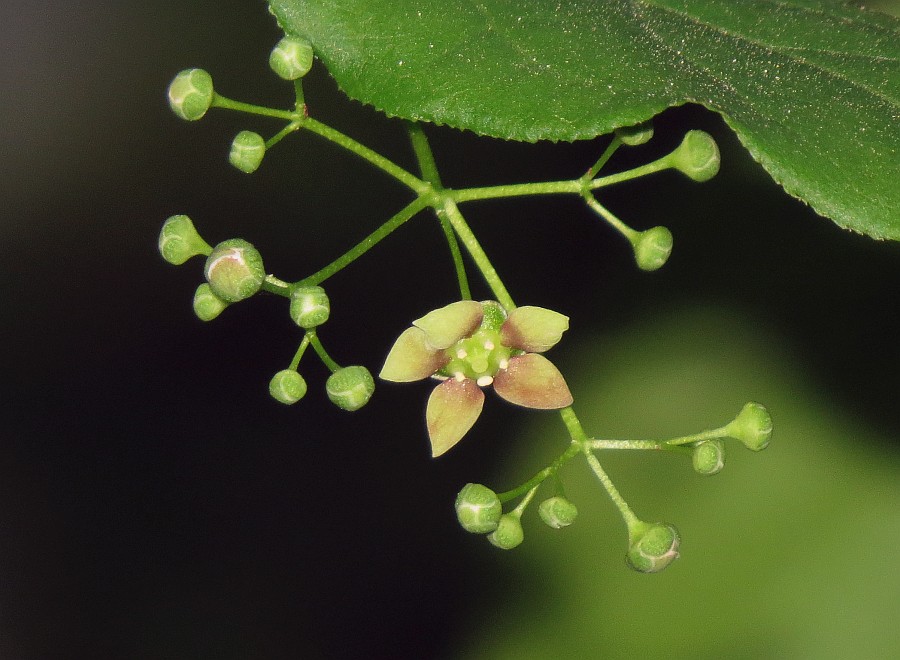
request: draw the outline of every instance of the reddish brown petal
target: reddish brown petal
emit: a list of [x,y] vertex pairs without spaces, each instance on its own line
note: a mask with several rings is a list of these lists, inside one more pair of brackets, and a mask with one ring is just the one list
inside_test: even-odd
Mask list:
[[525,306],[514,309],[501,327],[501,334],[504,345],[529,352],[544,352],[559,342],[561,335],[569,328],[569,318],[559,313],[545,308],[530,306]]
[[481,413],[485,396],[482,391],[473,380],[467,379],[461,381],[451,378],[436,387],[429,398],[426,410],[426,421],[434,458],[440,456],[459,442],[473,425]]
[[424,379],[433,374],[448,362],[448,358],[443,353],[433,350],[428,344],[423,331],[414,327],[405,330],[396,341],[390,351],[379,375],[382,379],[395,382],[409,382]]
[[424,331],[428,342],[435,349],[446,349],[465,337],[471,335],[478,327],[483,317],[482,304],[476,301],[466,300],[452,303],[429,313],[412,324]]
[[512,403],[526,407],[540,409],[558,409],[571,405],[574,399],[562,375],[552,363],[541,355],[531,353],[511,358],[507,369],[499,371],[494,379],[494,388],[498,395]]

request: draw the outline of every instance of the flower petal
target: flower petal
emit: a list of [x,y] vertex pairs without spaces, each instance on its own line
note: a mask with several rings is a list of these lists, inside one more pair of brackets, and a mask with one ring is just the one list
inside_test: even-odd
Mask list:
[[461,339],[473,333],[478,327],[483,317],[482,304],[475,301],[466,300],[456,302],[430,312],[423,317],[412,323],[425,332],[428,342],[434,349],[442,350],[448,348]]
[[541,353],[549,349],[559,342],[563,333],[569,326],[569,318],[557,312],[544,308],[532,306],[525,306],[514,309],[501,327],[501,333],[504,345],[529,352]]
[[440,456],[457,444],[474,424],[481,413],[485,396],[482,391],[472,379],[465,379],[461,381],[451,378],[436,387],[429,398],[426,410],[426,421],[434,458]]
[[530,353],[510,358],[508,368],[497,373],[494,379],[494,388],[498,395],[509,402],[526,407],[540,409],[559,409],[573,404],[573,397],[562,375],[552,363],[541,355]]
[[448,362],[447,356],[432,349],[428,343],[424,332],[418,328],[412,327],[402,333],[395,342],[386,359],[379,376],[382,379],[395,382],[410,382],[426,378],[436,372]]

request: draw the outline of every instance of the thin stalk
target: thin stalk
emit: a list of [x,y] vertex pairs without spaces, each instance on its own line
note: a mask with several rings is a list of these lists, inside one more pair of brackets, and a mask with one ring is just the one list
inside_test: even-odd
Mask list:
[[340,257],[315,273],[295,283],[295,286],[306,285],[317,285],[323,282],[347,266],[372,248],[428,205],[427,201],[419,197],[393,216],[363,240]]
[[339,364],[337,363],[329,356],[314,330],[307,331],[307,336],[315,351],[327,368],[333,373],[341,368]]
[[595,199],[590,191],[585,191],[583,197],[588,206],[608,223],[621,233],[633,244],[638,240],[640,233],[627,225],[610,212]]
[[306,332],[300,344],[289,366],[289,369],[296,370],[302,357],[310,343],[310,333]]
[[590,445],[586,444],[582,446],[583,453],[589,465],[593,471],[624,519],[626,526],[630,529],[636,524],[640,523],[640,521],[631,509],[611,480],[603,469],[595,455],[591,452]]

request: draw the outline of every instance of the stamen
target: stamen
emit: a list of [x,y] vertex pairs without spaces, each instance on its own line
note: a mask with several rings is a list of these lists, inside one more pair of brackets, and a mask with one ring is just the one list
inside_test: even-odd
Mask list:
[[464,381],[466,377],[465,376],[463,372],[456,372],[454,375],[455,380],[460,383]]
[[465,359],[468,355],[468,353],[463,349],[461,348],[457,350],[456,355],[458,359]]
[[489,351],[494,350],[495,346],[493,342],[487,339],[484,343],[484,348]]
[[491,385],[494,380],[492,376],[481,376],[476,381],[477,385],[481,387],[485,387]]
[[504,370],[508,368],[509,364],[509,363],[508,359],[504,358],[500,360],[498,365],[500,369]]

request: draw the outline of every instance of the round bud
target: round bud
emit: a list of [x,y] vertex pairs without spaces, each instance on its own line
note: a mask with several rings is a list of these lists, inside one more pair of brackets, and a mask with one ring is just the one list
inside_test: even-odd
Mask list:
[[542,520],[551,528],[558,529],[571,525],[577,517],[578,513],[577,507],[565,498],[560,496],[555,496],[541,502],[539,506],[539,514]]
[[241,239],[230,239],[217,245],[208,256],[205,266],[205,276],[215,294],[227,302],[237,302],[255,294],[261,287],[266,275],[260,253],[249,243]]
[[329,399],[340,408],[349,411],[354,411],[360,409],[370,400],[375,388],[374,380],[369,370],[362,366],[349,366],[336,370],[326,381],[326,391]]
[[330,313],[330,302],[325,290],[318,286],[301,286],[291,290],[290,305],[290,314],[295,323],[303,329],[311,329],[323,324],[328,320]]
[[724,468],[725,458],[725,447],[724,442],[719,438],[699,443],[693,448],[692,459],[693,469],[700,474],[708,476],[716,474]]
[[193,309],[196,315],[200,320],[208,322],[218,317],[221,313],[229,304],[214,294],[208,283],[203,283],[196,289],[193,301]]
[[679,534],[674,526],[667,524],[655,524],[639,523],[640,528],[632,537],[626,560],[629,566],[637,571],[645,573],[653,573],[661,571],[679,557],[678,549],[680,542]]
[[467,483],[456,497],[455,508],[459,524],[468,532],[478,534],[484,534],[492,532],[497,529],[502,513],[502,504],[494,491],[481,484]]
[[193,68],[184,70],[177,74],[170,84],[168,90],[168,98],[171,109],[177,115],[183,119],[192,121],[201,119],[211,106],[215,94],[212,79],[209,73],[202,69]]
[[276,373],[272,378],[269,384],[269,393],[276,400],[284,404],[289,405],[293,404],[303,398],[307,391],[307,385],[305,379],[296,371],[292,369],[286,369]]
[[649,272],[657,270],[665,264],[671,253],[673,246],[673,237],[669,229],[662,226],[657,226],[639,233],[633,243],[635,258],[637,264],[640,269]]
[[628,127],[622,127],[615,130],[615,134],[624,145],[631,146],[635,146],[643,144],[649,141],[653,135],[653,125],[649,122],[643,123]]
[[280,40],[270,53],[269,63],[272,70],[280,77],[286,80],[296,80],[306,75],[312,67],[313,57],[313,47],[307,40],[296,37],[288,36]]
[[760,451],[768,446],[773,428],[773,423],[770,415],[765,407],[755,402],[748,402],[742,409],[738,415],[726,428],[728,435],[738,440],[748,448],[754,451]]
[[501,515],[500,517],[497,528],[492,532],[487,537],[491,544],[501,549],[507,550],[512,549],[521,544],[524,538],[524,532],[519,517],[511,513]]
[[257,170],[261,163],[266,151],[266,144],[262,136],[254,132],[244,130],[237,134],[232,143],[229,155],[229,162],[238,169],[248,174]]
[[679,146],[672,154],[672,166],[680,171],[695,181],[702,182],[709,180],[718,173],[721,157],[717,146],[712,136],[701,130],[692,130],[687,133]]
[[176,215],[168,218],[161,229],[158,239],[159,251],[165,260],[175,265],[181,265],[193,256],[202,255],[208,255],[212,249],[200,236],[196,230],[190,218],[186,215]]

